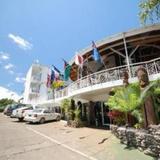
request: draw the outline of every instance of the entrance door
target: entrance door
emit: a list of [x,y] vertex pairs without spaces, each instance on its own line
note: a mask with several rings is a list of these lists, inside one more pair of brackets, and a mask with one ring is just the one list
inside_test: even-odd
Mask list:
[[109,108],[103,104],[105,103],[103,102],[101,102],[101,106],[102,120],[102,125],[105,126],[109,126],[110,124],[110,119],[108,115],[109,111]]

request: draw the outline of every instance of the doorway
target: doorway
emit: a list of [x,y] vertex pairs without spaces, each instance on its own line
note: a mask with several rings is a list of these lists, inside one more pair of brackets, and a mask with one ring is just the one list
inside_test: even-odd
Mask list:
[[107,126],[107,128],[110,124],[110,119],[108,115],[109,111],[109,109],[107,105],[106,107],[104,102],[96,102],[94,107],[95,117],[95,124],[97,127],[100,126]]

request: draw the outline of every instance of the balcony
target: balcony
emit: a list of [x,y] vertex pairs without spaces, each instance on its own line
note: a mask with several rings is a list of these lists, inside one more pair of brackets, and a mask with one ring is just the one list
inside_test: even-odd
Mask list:
[[[123,75],[123,73],[127,68],[126,64],[125,66],[122,66],[104,70],[93,74],[91,74],[80,79],[75,82],[72,83],[67,87],[58,91],[55,91],[55,100],[57,101],[77,95],[79,95],[88,92],[99,90],[107,88],[113,88],[111,87],[121,86],[123,83],[123,79],[122,81]],[[139,67],[143,67],[146,69],[150,80],[154,80],[160,78],[160,58],[158,58],[156,59],[144,62],[138,63],[130,64],[131,77],[129,79],[130,82],[135,82],[137,81],[136,72]]]
[[35,75],[31,77],[31,82],[34,83],[40,83],[41,81],[41,75]]
[[39,93],[40,90],[36,88],[31,88],[30,90],[30,94],[35,95],[37,95],[38,97]]

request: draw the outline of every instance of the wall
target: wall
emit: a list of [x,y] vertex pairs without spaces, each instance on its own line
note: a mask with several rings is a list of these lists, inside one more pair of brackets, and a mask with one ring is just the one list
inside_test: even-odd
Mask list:
[[139,149],[140,151],[144,151],[144,153],[155,157],[160,157],[160,124],[158,125],[153,125],[149,126],[148,130],[140,129],[129,128],[114,126],[116,125],[111,125],[111,127],[110,128],[112,133],[118,138],[119,138],[121,143],[125,144],[130,147],[134,147]]
[[[25,88],[24,97],[24,103],[30,104],[34,104],[41,103],[43,101],[49,100],[48,99],[48,89],[46,85],[47,81],[47,75],[49,72],[49,68],[46,66],[38,64],[32,64],[32,65],[29,70],[26,76]],[[39,93],[35,94],[35,95],[31,93],[31,89],[35,87],[34,86],[38,85],[37,86],[39,85],[40,86],[39,91]],[[41,74],[41,78],[39,82],[38,80],[37,82],[32,79],[32,77],[36,75],[37,74]]]

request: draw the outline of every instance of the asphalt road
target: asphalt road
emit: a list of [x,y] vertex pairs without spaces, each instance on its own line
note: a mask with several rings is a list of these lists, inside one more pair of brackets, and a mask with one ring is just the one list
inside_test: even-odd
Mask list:
[[114,136],[112,135],[110,131],[106,130],[95,129],[86,127],[80,128],[76,128],[66,127],[65,123],[61,122],[56,122],[46,123],[41,125],[35,124],[27,124],[24,122],[19,122],[15,119],[12,119],[1,114],[0,115],[0,160],[153,160],[154,158],[148,156],[141,152],[136,149],[126,149],[125,145],[120,144],[119,140]]
[[87,160],[88,158],[76,152],[71,150],[71,149],[64,146],[59,145],[55,140],[55,142],[48,138],[38,134],[27,128],[27,124],[23,122],[19,122],[14,119],[10,119],[10,118],[0,114],[0,160],[65,160]]

